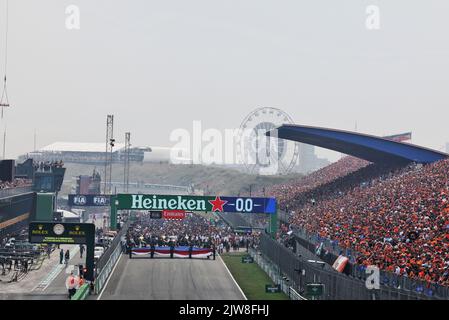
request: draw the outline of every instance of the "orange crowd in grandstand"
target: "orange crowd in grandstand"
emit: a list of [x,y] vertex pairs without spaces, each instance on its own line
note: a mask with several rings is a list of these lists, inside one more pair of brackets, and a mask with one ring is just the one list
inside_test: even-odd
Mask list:
[[338,178],[346,175],[369,165],[369,162],[358,158],[348,156],[343,158],[339,161],[323,168],[297,180],[292,183],[280,185],[276,185],[266,189],[266,192],[277,199],[281,204],[284,203],[288,205],[292,201],[298,196],[303,193],[317,188]]
[[275,187],[269,190],[269,194],[278,198],[281,207],[287,209],[290,214],[290,221],[293,225],[309,232],[331,240],[342,248],[348,248],[354,251],[357,265],[376,265],[382,269],[396,274],[443,285],[449,285],[449,159],[423,166],[414,164],[406,167],[389,169],[350,157],[346,157],[335,163],[289,185]]

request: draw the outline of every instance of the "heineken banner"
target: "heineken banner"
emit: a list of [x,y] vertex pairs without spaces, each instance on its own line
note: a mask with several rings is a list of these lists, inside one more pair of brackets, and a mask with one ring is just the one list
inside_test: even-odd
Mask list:
[[212,212],[228,212],[251,213],[255,213],[276,214],[276,200],[273,198],[253,198],[245,197],[195,196],[173,195],[152,195],[130,194],[117,194],[115,205],[117,210],[178,210]]
[[108,195],[87,195],[69,194],[68,197],[68,205],[71,206],[109,206],[110,204],[110,196]]

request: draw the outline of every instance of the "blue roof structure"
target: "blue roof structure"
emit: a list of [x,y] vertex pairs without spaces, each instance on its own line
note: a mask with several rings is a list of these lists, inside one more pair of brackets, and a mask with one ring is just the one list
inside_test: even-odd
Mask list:
[[268,132],[266,136],[276,136],[279,138],[296,141],[328,149],[343,153],[375,163],[408,163],[413,162],[425,164],[435,162],[449,157],[448,154],[438,151],[407,143],[389,140],[381,137],[353,132],[334,129],[316,127],[297,125],[285,124],[276,129]]

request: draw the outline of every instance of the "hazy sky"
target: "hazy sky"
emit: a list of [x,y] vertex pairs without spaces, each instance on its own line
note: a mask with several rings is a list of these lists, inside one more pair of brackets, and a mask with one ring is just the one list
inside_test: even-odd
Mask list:
[[[41,147],[56,141],[104,142],[106,114],[115,114],[115,136],[121,141],[125,131],[131,131],[134,145],[170,145],[169,134],[175,128],[191,129],[193,120],[203,120],[203,126],[221,129],[238,127],[247,113],[260,106],[278,107],[288,112],[297,123],[353,130],[356,122],[360,132],[383,135],[413,130],[415,143],[440,150],[449,138],[449,0],[338,0],[281,0],[171,0],[165,1],[135,0],[10,0],[8,88],[11,107],[1,122],[1,128],[7,127],[7,158],[33,150],[33,132],[37,129],[37,146]],[[66,30],[66,7],[72,4],[80,6],[81,30]],[[368,5],[377,5],[380,10],[380,30],[368,30],[365,25]],[[5,21],[5,0],[0,0],[0,70],[3,75]]]

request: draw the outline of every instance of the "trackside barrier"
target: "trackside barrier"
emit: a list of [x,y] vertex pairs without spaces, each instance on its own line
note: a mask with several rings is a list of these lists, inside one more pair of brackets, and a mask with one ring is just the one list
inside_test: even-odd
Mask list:
[[307,300],[306,298],[302,296],[295,290],[291,287],[289,287],[289,296],[291,300]]
[[75,295],[72,296],[71,300],[85,300],[89,293],[89,285],[87,284],[85,284],[79,288],[76,292]]
[[286,278],[281,276],[279,268],[271,263],[256,251],[250,247],[249,253],[254,259],[254,260],[263,271],[271,278],[274,283],[280,285],[281,289],[284,293],[288,295],[291,300],[308,300],[303,297],[292,287],[287,284]]
[[113,240],[111,245],[100,258],[96,264],[96,276],[94,290],[95,294],[97,294],[101,291],[107,280],[112,270],[120,256],[122,252],[122,248],[121,239],[126,233],[129,227],[131,219],[127,218],[129,219],[125,222],[120,231]]
[[128,217],[128,219],[123,225],[121,229],[113,240],[111,244],[105,251],[96,263],[95,267],[97,276],[99,274],[100,274],[103,269],[110,259],[110,258],[116,247],[121,245],[121,239],[124,235],[125,236],[130,224],[130,220]]
[[97,276],[95,282],[95,294],[99,294],[103,288],[109,276],[112,271],[122,252],[122,247],[119,243],[116,247],[112,253],[108,261]]

